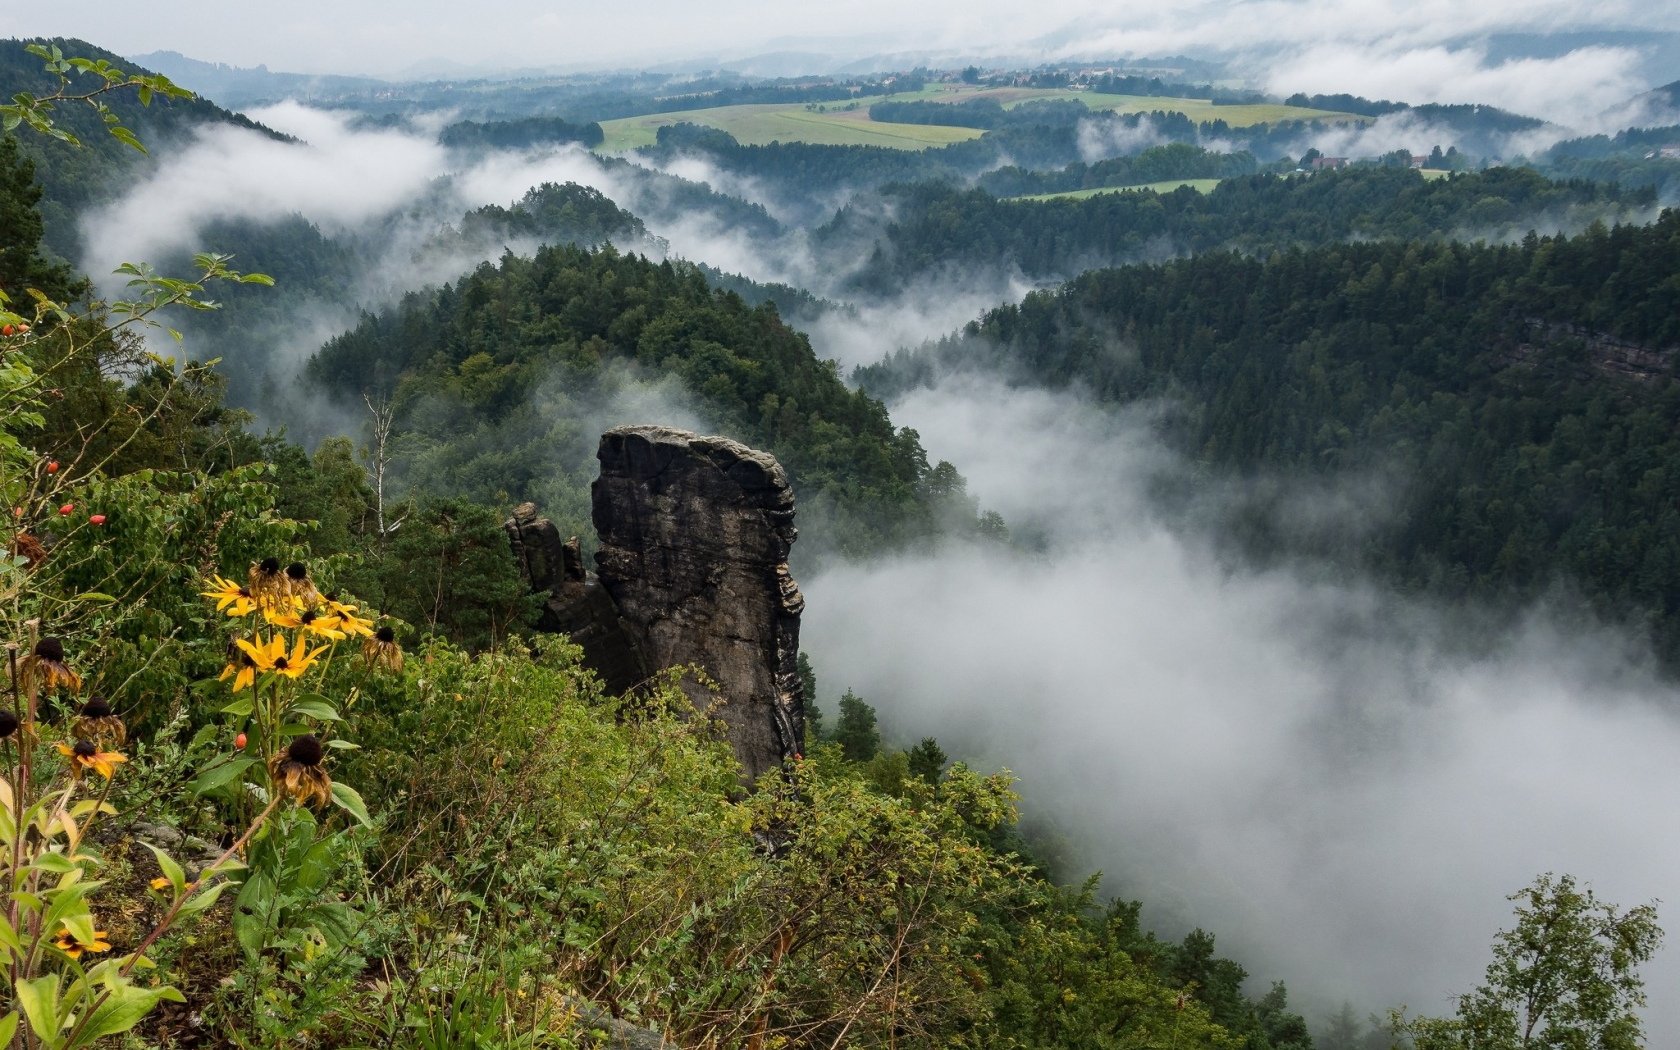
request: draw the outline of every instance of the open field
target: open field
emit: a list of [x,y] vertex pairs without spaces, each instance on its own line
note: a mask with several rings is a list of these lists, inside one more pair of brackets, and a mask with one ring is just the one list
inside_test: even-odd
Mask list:
[[1117,95],[1090,92],[1038,91],[1029,96],[999,100],[1007,109],[1038,98],[1080,99],[1092,110],[1106,110],[1124,114],[1156,111],[1179,112],[1195,122],[1222,120],[1232,127],[1248,127],[1256,124],[1303,120],[1317,120],[1329,123],[1368,123],[1373,119],[1354,114],[1275,104],[1235,105],[1215,105],[1207,100],[1152,96]]
[[1025,196],[1008,199],[1020,200],[1084,199],[1101,194],[1122,192],[1149,191],[1160,193],[1170,192],[1182,186],[1188,186],[1203,194],[1211,191],[1221,180],[1213,178],[1196,179],[1168,180],[1153,183],[1124,186],[1091,188],[1059,193]]
[[606,137],[598,149],[612,153],[654,144],[658,127],[687,122],[726,130],[743,144],[756,145],[774,141],[845,145],[873,145],[915,150],[945,145],[978,137],[983,133],[977,129],[924,125],[881,123],[868,120],[867,104],[851,111],[834,108],[827,112],[813,112],[800,105],[767,104],[734,106],[647,115],[601,122]]
[[810,109],[804,104],[760,104],[705,108],[639,116],[600,122],[606,137],[599,150],[614,153],[653,144],[659,127],[687,121],[728,131],[744,144],[765,144],[774,141],[845,145],[872,145],[918,150],[980,137],[981,130],[947,126],[883,123],[869,120],[869,106],[882,101],[928,101],[956,103],[978,98],[993,98],[1006,108],[1042,99],[1081,99],[1089,108],[1126,114],[1159,110],[1181,112],[1194,122],[1222,120],[1234,128],[1283,121],[1368,122],[1371,118],[1351,114],[1273,104],[1217,106],[1206,100],[1025,88],[986,88],[940,84],[922,90],[841,102],[820,103]]
[[1302,120],[1318,120],[1331,123],[1356,122],[1368,123],[1373,119],[1355,114],[1275,104],[1237,105],[1214,105],[1210,100],[1157,96],[1120,95],[1081,91],[1023,88],[978,88],[942,84],[929,87],[920,92],[896,94],[871,101],[931,101],[955,103],[982,98],[993,99],[1007,109],[1028,102],[1049,99],[1078,99],[1094,110],[1108,110],[1124,114],[1159,110],[1181,112],[1195,122],[1223,120],[1232,127],[1245,127],[1261,123]]

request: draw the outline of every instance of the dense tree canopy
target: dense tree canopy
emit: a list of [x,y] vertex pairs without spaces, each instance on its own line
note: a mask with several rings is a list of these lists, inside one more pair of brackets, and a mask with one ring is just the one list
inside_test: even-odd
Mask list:
[[[1327,540],[1334,556],[1375,564],[1400,580],[1454,594],[1532,592],[1567,578],[1608,611],[1648,618],[1660,651],[1680,663],[1680,383],[1675,380],[1680,316],[1680,213],[1669,211],[1652,226],[1595,227],[1574,238],[1532,236],[1517,246],[1406,242],[1355,244],[1275,253],[1265,260],[1220,252],[1169,263],[1089,272],[1064,287],[991,312],[957,337],[859,371],[864,387],[885,394],[944,368],[996,366],[1021,382],[1088,385],[1107,398],[1126,400],[1165,395],[1183,400],[1170,428],[1181,449],[1200,460],[1244,473],[1333,474],[1342,469],[1388,470],[1404,495],[1393,519],[1376,535]],[[1263,552],[1289,548],[1298,538],[1252,522],[1251,545]]]
[[616,398],[649,398],[643,416],[681,420],[696,418],[778,455],[794,477],[807,538],[819,548],[864,551],[929,532],[940,514],[938,494],[925,489],[931,470],[914,431],[894,429],[881,403],[845,387],[834,364],[817,359],[805,337],[783,324],[771,303],[750,307],[735,293],[714,290],[698,269],[604,249],[547,246],[528,259],[509,256],[433,293],[415,294],[328,343],[310,362],[308,374],[321,390],[352,403],[365,391],[394,398],[402,425],[408,477],[436,492],[470,495],[485,501],[533,499],[581,534],[587,534],[587,488],[604,404]]
[[883,194],[895,207],[893,221],[883,226],[870,209],[848,207],[818,233],[818,239],[878,238],[870,258],[852,279],[858,290],[880,292],[903,286],[920,274],[952,267],[975,267],[1005,261],[1035,279],[1069,276],[1087,267],[1176,253],[1231,249],[1252,253],[1370,238],[1431,240],[1522,233],[1538,225],[1580,223],[1601,217],[1611,220],[1648,209],[1654,198],[1649,191],[1625,192],[1590,182],[1555,183],[1528,169],[1502,168],[1432,180],[1408,169],[1372,167],[1305,175],[1260,175],[1225,180],[1206,195],[1186,186],[1169,193],[1135,192],[1095,195],[1084,199],[1000,200],[982,190],[964,190],[938,183],[888,187]]

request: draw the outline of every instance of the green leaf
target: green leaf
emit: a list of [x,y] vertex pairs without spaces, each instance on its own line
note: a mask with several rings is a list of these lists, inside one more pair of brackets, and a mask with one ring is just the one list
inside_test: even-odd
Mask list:
[[350,741],[338,738],[335,738],[325,741],[325,746],[329,748],[351,750],[360,749],[360,745]]
[[100,592],[85,592],[76,596],[81,600],[108,603],[116,601],[113,596]]
[[254,958],[266,941],[270,900],[277,890],[273,876],[261,868],[253,868],[236,899],[232,920],[235,937],[243,948]]
[[150,843],[143,843],[153,853],[165,878],[169,880],[174,890],[178,894],[183,890],[186,884],[185,873],[178,863],[173,860],[164,850]]
[[278,730],[276,735],[281,738],[293,737],[310,734],[314,731],[312,727],[304,723],[289,723],[284,725]]
[[94,1011],[76,1038],[75,1047],[87,1046],[105,1037],[130,1030],[152,1010],[158,1002],[166,999],[177,1002],[186,1001],[180,992],[169,986],[152,989],[125,985],[110,989],[104,1002]]
[[197,914],[213,906],[221,895],[231,886],[236,884],[226,881],[221,881],[196,894],[182,904],[178,914],[183,917]]
[[14,986],[14,993],[36,1036],[44,1041],[53,1041],[59,1030],[58,1008],[59,978],[54,974],[17,982]]
[[20,1020],[20,1015],[15,1012],[10,1012],[0,1019],[0,1045],[10,1045]]
[[359,793],[354,788],[335,780],[330,787],[334,803],[348,812],[364,826],[372,826],[373,822]]
[[196,794],[205,794],[231,782],[240,776],[256,762],[254,758],[242,756],[230,760],[224,764],[207,770],[199,775],[188,787]]
[[221,708],[221,712],[241,717],[250,715],[254,709],[254,703],[252,697],[242,697],[233,701]]
[[287,715],[300,715],[324,721],[335,721],[342,720],[336,708],[325,697],[311,693],[300,695],[288,710]]
[[53,852],[48,852],[40,855],[31,866],[37,869],[56,874],[66,874],[76,869],[77,865],[62,854]]

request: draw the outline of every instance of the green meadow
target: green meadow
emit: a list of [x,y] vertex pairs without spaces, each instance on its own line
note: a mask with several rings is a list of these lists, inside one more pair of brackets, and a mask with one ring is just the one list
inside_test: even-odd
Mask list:
[[654,144],[658,128],[686,121],[727,131],[743,144],[758,145],[776,141],[839,145],[872,145],[913,150],[945,145],[979,137],[983,131],[968,128],[871,122],[866,103],[851,111],[834,106],[826,112],[812,111],[801,105],[768,104],[731,106],[647,115],[600,122],[606,137],[598,149],[614,153]]
[[1353,114],[1273,104],[1215,106],[1207,100],[1028,88],[986,88],[941,84],[923,89],[844,102],[823,103],[809,109],[806,105],[760,104],[717,107],[646,115],[600,122],[606,137],[598,150],[620,152],[654,144],[659,127],[684,122],[720,128],[744,144],[766,144],[774,141],[842,145],[872,145],[917,150],[978,138],[983,132],[977,129],[875,122],[868,115],[870,105],[885,101],[930,101],[955,103],[981,98],[994,99],[1006,108],[1044,99],[1081,99],[1090,109],[1125,114],[1156,111],[1178,111],[1197,122],[1222,120],[1234,128],[1285,121],[1365,122],[1371,119]]

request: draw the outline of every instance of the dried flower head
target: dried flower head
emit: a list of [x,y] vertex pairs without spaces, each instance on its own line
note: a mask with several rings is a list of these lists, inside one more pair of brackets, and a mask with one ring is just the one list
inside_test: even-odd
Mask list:
[[324,749],[319,739],[312,735],[303,735],[293,739],[289,746],[270,760],[268,767],[274,789],[291,797],[301,804],[308,804],[315,800],[323,806],[331,801],[331,780],[321,765],[324,755]]
[[36,689],[50,689],[58,685],[67,685],[73,690],[80,690],[81,678],[68,667],[62,642],[56,638],[41,638],[20,663],[25,677]]
[[403,666],[403,656],[400,646],[396,643],[394,630],[389,626],[381,626],[363,641],[362,655],[371,666],[382,669],[394,674],[401,673]]
[[288,594],[285,575],[278,557],[268,557],[252,565],[249,571],[247,589],[251,597],[262,606],[279,605]]
[[284,571],[286,594],[299,599],[306,605],[315,605],[321,601],[321,597],[310,575],[308,567],[304,562],[299,561],[289,564]]
[[29,532],[19,532],[12,540],[9,546],[13,556],[25,562],[28,568],[38,567],[47,558],[47,549],[39,538]]
[[17,732],[20,723],[16,714],[10,710],[0,709],[0,739],[9,739]]
[[92,740],[102,747],[108,744],[120,745],[126,742],[126,728],[121,719],[116,716],[105,697],[95,695],[84,705],[71,725],[71,734],[81,740]]
[[90,768],[109,780],[114,774],[114,766],[127,761],[126,757],[118,753],[103,751],[95,741],[87,739],[78,740],[73,746],[61,743],[57,745],[61,753],[68,759],[73,778],[78,781],[82,779]]

